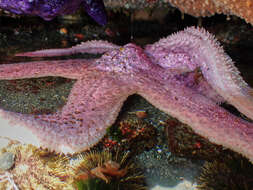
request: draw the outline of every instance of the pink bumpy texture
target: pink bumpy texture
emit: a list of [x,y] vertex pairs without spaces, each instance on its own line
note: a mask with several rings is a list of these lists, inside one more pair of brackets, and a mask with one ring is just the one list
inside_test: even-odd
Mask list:
[[[44,50],[19,54],[19,56],[53,56],[76,53],[76,52],[105,53],[101,58],[89,60],[77,59],[73,60],[45,61],[0,65],[0,79],[10,80],[12,79],[31,78],[47,76],[59,76],[68,78],[77,79],[63,109],[52,114],[32,115],[27,115],[0,110],[0,124],[1,136],[12,138],[25,143],[29,143],[52,150],[65,153],[73,153],[87,149],[97,143],[106,133],[106,128],[113,124],[126,98],[132,94],[139,94],[156,107],[192,127],[195,132],[207,138],[212,142],[222,145],[242,154],[253,161],[253,124],[233,115],[218,105],[225,100],[234,106],[241,112],[253,120],[253,99],[251,95],[252,91],[239,75],[238,71],[234,66],[231,59],[226,55],[214,37],[203,29],[191,27],[186,29],[161,40],[154,44],[146,46],[145,50],[133,44],[128,44],[122,47],[101,41],[86,42],[74,48],[53,50]],[[196,80],[195,73],[196,69],[200,69],[203,75]]]

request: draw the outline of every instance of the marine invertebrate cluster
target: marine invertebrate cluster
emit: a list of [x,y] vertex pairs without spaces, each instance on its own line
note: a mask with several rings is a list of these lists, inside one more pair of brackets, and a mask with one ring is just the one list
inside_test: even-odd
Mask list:
[[[156,128],[152,125],[140,119],[135,119],[130,117],[126,117],[119,122],[117,122],[107,129],[107,132],[105,137],[102,142],[103,142],[104,147],[114,150],[116,148],[122,150],[127,150],[131,151],[132,154],[137,154],[145,150],[150,149],[157,143],[156,132]],[[138,146],[135,145],[138,144]]]
[[22,145],[18,143],[10,145],[2,150],[1,151],[2,153],[5,152],[11,153],[15,155],[15,161],[14,166],[6,171],[2,171],[0,177],[4,179],[0,181],[0,189],[7,189],[12,187],[16,190],[21,189],[31,190],[30,189],[46,190],[67,189],[69,190],[74,188],[71,183],[73,173],[72,169],[69,165],[69,160],[66,156],[55,155],[43,150],[37,149],[31,145]]
[[[5,80],[24,78],[33,78],[47,76],[60,76],[77,80],[68,98],[67,104],[60,110],[50,114],[28,115],[7,111],[0,108],[1,136],[7,137],[59,152],[73,153],[87,149],[97,143],[104,136],[107,127],[113,124],[126,98],[133,94],[139,94],[155,106],[166,113],[189,125],[195,132],[207,138],[212,142],[229,148],[242,154],[253,161],[253,124],[233,115],[216,103],[225,100],[236,107],[239,111],[252,119],[253,115],[253,103],[252,90],[242,79],[232,61],[212,35],[203,29],[191,27],[172,35],[142,49],[134,44],[128,44],[122,47],[101,41],[95,41],[87,42],[72,48],[47,50],[18,54],[24,56],[48,56],[67,55],[78,52],[99,53],[107,52],[101,58],[86,60],[82,59],[45,61],[0,65],[0,79]],[[197,78],[201,81],[196,82],[196,71],[199,67],[204,78]]]
[[0,155],[15,155],[14,163],[11,167],[0,169],[0,189],[29,190],[35,189],[38,190],[72,190],[76,189],[80,190],[91,189],[104,189],[104,187],[112,190],[125,189],[129,189],[133,188],[137,190],[144,190],[145,188],[144,178],[139,167],[128,157],[129,153],[120,154],[118,150],[115,154],[108,151],[103,151],[99,152],[91,151],[75,155],[72,157],[65,156],[52,153],[45,150],[38,149],[31,145],[23,145],[19,143],[13,143],[1,150]]

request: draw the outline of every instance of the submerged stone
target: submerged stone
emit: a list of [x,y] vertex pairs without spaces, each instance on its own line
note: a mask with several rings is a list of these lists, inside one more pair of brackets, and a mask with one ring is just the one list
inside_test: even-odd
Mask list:
[[15,155],[14,154],[9,152],[6,152],[1,155],[0,156],[0,170],[7,170],[11,168],[13,166],[14,162]]

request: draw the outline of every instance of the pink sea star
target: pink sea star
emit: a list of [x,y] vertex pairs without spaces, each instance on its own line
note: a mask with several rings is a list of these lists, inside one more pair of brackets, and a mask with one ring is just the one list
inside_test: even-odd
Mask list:
[[[71,54],[79,52],[98,53],[106,52],[101,58],[88,60],[78,59],[73,60],[45,61],[0,65],[0,79],[12,79],[31,78],[47,76],[60,76],[77,80],[68,98],[67,104],[59,111],[52,114],[28,115],[10,112],[0,109],[0,124],[1,136],[7,137],[60,152],[73,153],[87,149],[99,141],[104,136],[107,127],[113,124],[120,110],[123,103],[130,94],[139,94],[159,109],[187,124],[193,128],[195,132],[207,138],[211,141],[241,153],[253,162],[253,124],[233,115],[219,106],[219,102],[226,101],[235,106],[241,112],[253,120],[253,99],[251,95],[252,91],[239,75],[238,71],[234,66],[231,59],[226,55],[214,37],[203,29],[191,27],[163,39],[152,45],[148,45],[144,50],[132,43],[121,47],[102,41],[92,41],[67,49],[45,50],[18,54],[24,56],[54,56]],[[194,76],[195,68],[200,68],[204,78],[197,83]]]

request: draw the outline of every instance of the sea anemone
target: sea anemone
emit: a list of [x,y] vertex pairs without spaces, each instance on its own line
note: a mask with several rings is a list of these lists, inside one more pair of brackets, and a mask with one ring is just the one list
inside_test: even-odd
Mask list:
[[129,153],[125,153],[121,155],[118,151],[114,154],[106,150],[101,152],[92,151],[79,155],[77,160],[73,165],[76,175],[74,182],[74,186],[79,190],[94,189],[98,189],[104,187],[101,189],[120,190],[134,189],[137,190],[145,190],[146,188],[144,180],[144,176],[142,175],[141,171],[129,158]]
[[201,190],[249,190],[253,189],[253,165],[245,158],[235,153],[232,153],[227,156],[224,156],[223,159],[219,158],[211,162],[206,162],[203,167],[202,172],[198,180],[198,189]]

